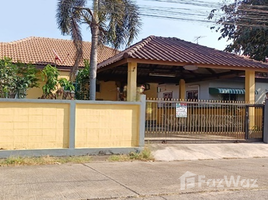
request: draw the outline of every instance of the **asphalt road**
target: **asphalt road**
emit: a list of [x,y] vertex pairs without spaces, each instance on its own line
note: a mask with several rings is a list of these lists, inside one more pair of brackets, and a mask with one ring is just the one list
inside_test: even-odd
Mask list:
[[170,200],[185,199],[268,199],[268,158],[250,158],[246,159],[228,159],[206,160],[163,162],[95,162],[84,164],[71,164],[55,165],[33,166],[7,167],[0,168],[0,199],[39,199],[124,199],[139,200],[143,199],[150,200],[166,199]]

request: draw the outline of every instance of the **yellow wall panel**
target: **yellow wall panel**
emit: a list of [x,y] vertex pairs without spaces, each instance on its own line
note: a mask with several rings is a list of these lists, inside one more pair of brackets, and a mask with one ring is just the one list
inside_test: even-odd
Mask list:
[[77,105],[76,110],[76,135],[75,142],[76,148],[87,148],[112,147],[133,147],[138,146],[139,140],[139,105],[97,105],[83,104],[81,105]]
[[4,116],[0,121],[0,147],[7,150],[18,149],[38,149],[61,148],[67,148],[69,139],[69,104],[60,104],[31,103],[1,102],[0,105],[0,115]]
[[112,81],[108,81],[108,82],[101,81],[100,84],[100,92],[96,92],[96,99],[102,100],[115,101],[117,96],[117,90],[116,83]]
[[146,95],[146,98],[157,98],[157,90],[158,84],[156,83],[149,83],[150,85],[150,89],[145,91],[144,90],[144,94]]
[[[69,131],[70,103],[55,103],[51,100],[52,103],[40,103],[36,102],[32,103],[20,102],[0,102],[0,115],[5,117],[0,118],[0,147],[5,150],[24,149],[41,149],[68,148],[69,144]],[[115,104],[111,105],[105,104],[81,104],[77,103],[76,107],[75,148],[97,148],[101,147],[105,148],[120,147],[134,147],[139,146],[139,127],[140,105],[119,105]]]

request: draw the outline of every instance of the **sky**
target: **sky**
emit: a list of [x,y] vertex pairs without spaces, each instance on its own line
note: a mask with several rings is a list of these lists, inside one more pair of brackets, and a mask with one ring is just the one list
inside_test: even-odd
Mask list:
[[[141,30],[134,43],[139,41],[151,35],[170,37],[176,37],[190,42],[197,43],[197,38],[199,37],[198,42],[199,44],[221,50],[223,50],[227,44],[226,41],[222,40],[218,41],[220,34],[208,28],[214,24],[205,20],[212,8],[220,8],[220,4],[221,0],[195,0],[191,1],[187,0],[135,0],[140,9],[142,24]],[[0,42],[10,42],[26,38],[31,36],[42,37],[66,39],[70,39],[70,36],[63,36],[57,26],[55,17],[58,0],[10,0],[1,2],[0,22],[1,26],[0,37]],[[83,40],[90,41],[91,37],[89,29],[85,26],[82,27]],[[91,5],[91,1],[89,0],[89,6]]]

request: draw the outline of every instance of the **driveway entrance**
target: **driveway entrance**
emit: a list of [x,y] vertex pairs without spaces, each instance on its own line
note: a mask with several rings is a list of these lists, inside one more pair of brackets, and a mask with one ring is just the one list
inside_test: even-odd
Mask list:
[[210,101],[184,101],[164,99],[147,99],[146,104],[145,140],[153,141],[156,140],[161,140],[165,141],[169,140],[176,141],[218,141],[247,140],[261,140],[263,137],[263,105],[257,105],[245,104],[244,102]]

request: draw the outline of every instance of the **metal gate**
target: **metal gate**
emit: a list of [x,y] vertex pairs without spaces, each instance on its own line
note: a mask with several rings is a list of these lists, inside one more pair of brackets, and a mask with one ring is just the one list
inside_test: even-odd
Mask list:
[[145,136],[145,140],[161,140],[165,141],[170,140],[188,141],[207,140],[234,140],[257,139],[262,139],[263,131],[263,105],[251,105],[243,102],[211,101],[185,101],[161,99],[147,99],[146,104],[146,113]]

